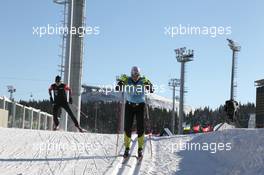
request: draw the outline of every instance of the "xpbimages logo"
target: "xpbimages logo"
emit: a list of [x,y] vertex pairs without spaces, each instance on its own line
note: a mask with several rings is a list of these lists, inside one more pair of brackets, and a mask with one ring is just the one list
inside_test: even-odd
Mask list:
[[167,89],[165,84],[153,84],[152,86],[148,85],[125,85],[122,87],[116,85],[116,83],[112,83],[114,84],[102,85],[98,85],[96,86],[100,88],[99,91],[100,92],[105,93],[103,94],[108,95],[112,93],[113,91],[114,93],[119,92],[130,93],[139,94],[143,93],[147,95],[150,93],[151,93],[151,89],[156,93],[165,93]]
[[79,37],[83,37],[86,35],[99,35],[100,33],[100,27],[98,26],[92,26],[78,27],[78,28],[73,26],[70,28],[62,26],[54,25],[56,26],[52,25],[49,24],[45,26],[33,26],[32,29],[32,34],[40,37],[52,35],[68,35],[66,34],[78,35]]
[[163,149],[172,153],[174,153],[178,151],[208,151],[213,154],[218,153],[216,152],[227,151],[231,151],[232,147],[232,144],[230,143],[226,143],[218,142],[220,143],[215,142],[209,143],[205,142],[201,143],[189,142],[184,142],[180,141],[176,143],[167,144],[167,145],[163,147]]
[[176,25],[170,26],[172,25],[166,26],[164,28],[164,34],[172,38],[179,36],[184,36],[188,35],[193,36],[209,36],[213,38],[225,35],[225,36],[230,35],[232,34],[232,30],[231,26],[196,26],[186,25],[178,24],[180,25]]

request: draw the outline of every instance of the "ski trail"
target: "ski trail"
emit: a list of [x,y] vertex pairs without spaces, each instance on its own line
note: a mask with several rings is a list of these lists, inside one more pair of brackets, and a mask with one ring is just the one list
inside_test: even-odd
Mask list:
[[122,164],[117,173],[117,175],[127,175],[131,174],[132,169],[133,170],[136,163],[136,158],[133,157],[135,156],[133,156],[135,152],[136,149],[135,149],[137,141],[137,137],[133,139],[131,149],[130,156],[127,161],[126,163]]
[[[0,128],[0,139],[5,141],[0,143],[0,174],[7,175],[15,175],[19,174],[26,175],[39,175],[43,174],[48,175],[73,175],[102,174],[109,168],[116,158],[114,155],[116,144],[112,142],[115,138],[115,134],[87,134],[66,132],[44,131],[13,129]],[[46,146],[51,143],[51,147]],[[64,147],[56,147],[61,145]],[[118,148],[120,151],[121,145]]]
[[145,138],[143,150],[143,160],[142,158],[141,162],[136,161],[138,162],[136,162],[136,166],[135,166],[133,171],[132,172],[133,175],[138,175],[140,171],[141,167],[144,162],[144,159],[146,159],[150,157],[151,155],[146,153],[146,151],[145,151],[147,146],[149,145],[147,143],[148,139],[146,136]]
[[[103,174],[120,175],[134,175],[143,174],[139,171],[141,170],[141,166],[145,164],[145,161],[151,162],[152,158],[151,160],[150,146],[148,143],[149,138],[145,137],[143,152],[143,160],[138,165],[137,156],[137,149],[135,149],[137,142],[137,137],[133,137],[136,135],[133,135],[132,138],[132,144],[131,148],[130,155],[129,159],[123,165],[123,158],[121,154],[117,157],[115,161],[112,165],[113,168],[107,169],[109,170],[105,173]],[[148,165],[144,165],[147,167],[145,168],[150,168],[146,166]],[[148,151],[145,150],[148,149]]]
[[[82,171],[82,175],[85,175],[88,170],[89,164],[89,163],[90,162],[86,161],[84,169]],[[85,151],[88,156],[89,152],[87,148],[88,147],[85,147]],[[87,137],[84,137],[85,142],[88,143]]]
[[[46,163],[48,166],[49,170],[52,174],[53,175],[54,175],[54,173],[49,162],[50,161],[46,161]],[[50,151],[47,149],[45,151],[45,157],[47,160],[48,156],[48,155]],[[40,138],[43,143],[44,141],[44,140],[39,132],[38,131],[39,138]],[[50,139],[51,135],[50,137],[49,135],[48,142],[52,142],[53,140]],[[53,138],[55,138],[54,136]]]
[[[112,166],[103,174],[108,175],[108,174],[115,175],[115,174],[118,175],[127,174],[130,170],[133,164],[133,160],[131,159],[135,159],[136,161],[136,158],[131,155],[134,153],[134,152],[137,141],[137,137],[136,135],[132,135],[132,143],[130,151],[131,156],[129,158],[126,163],[123,164],[123,158],[122,154],[119,154],[119,155],[116,159],[112,164]],[[122,150],[121,148],[120,153],[125,150],[123,149]]]

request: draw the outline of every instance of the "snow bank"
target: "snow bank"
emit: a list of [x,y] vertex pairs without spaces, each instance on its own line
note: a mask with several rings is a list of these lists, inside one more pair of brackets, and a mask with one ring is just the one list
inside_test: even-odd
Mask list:
[[[165,172],[162,174],[173,174],[188,175],[192,174],[201,175],[207,174],[222,175],[236,174],[255,175],[264,175],[264,151],[263,147],[264,143],[264,129],[255,130],[257,129],[229,129],[215,132],[185,136],[169,137],[165,139],[157,139],[157,143],[155,143],[156,153],[155,160],[152,165],[156,168],[151,171],[153,172]],[[200,150],[196,149],[189,150],[185,149],[179,150],[175,145],[180,142],[184,144],[194,144],[207,145],[208,147]]]
[[223,124],[221,123],[219,124],[214,127],[214,131],[217,130],[219,131],[228,129],[232,129],[236,128],[232,125],[227,124],[229,123],[225,123]]

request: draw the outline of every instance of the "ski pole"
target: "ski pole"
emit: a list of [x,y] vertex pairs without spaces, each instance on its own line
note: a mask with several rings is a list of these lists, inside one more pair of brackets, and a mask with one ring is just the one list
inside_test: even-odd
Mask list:
[[152,134],[150,132],[149,137],[150,146],[151,154],[151,159],[153,154],[152,151],[152,142],[151,141],[152,137],[151,136]]
[[115,153],[117,157],[118,147],[119,137],[119,133],[117,133],[116,148],[116,149]]
[[217,131],[226,123],[224,122],[220,124],[215,130],[216,131]]
[[120,106],[119,104],[118,116],[118,120],[117,131],[116,147],[116,152],[115,150],[116,157],[117,155],[118,149],[119,137],[120,123],[121,118],[120,120],[121,116],[121,113]]
[[151,128],[150,120],[149,113],[148,102],[147,97],[145,97],[146,105],[146,113],[148,121],[148,125],[149,133],[148,132],[149,136],[149,141],[150,145],[151,157],[151,159],[153,154],[152,151],[152,145],[151,138],[152,140],[151,135],[152,135]]

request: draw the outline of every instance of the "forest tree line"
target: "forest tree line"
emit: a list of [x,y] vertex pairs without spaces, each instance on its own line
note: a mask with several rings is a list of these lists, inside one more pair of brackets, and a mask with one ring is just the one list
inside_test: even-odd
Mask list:
[[[89,102],[87,103],[82,103],[81,108],[82,113],[81,116],[81,126],[87,129],[91,132],[106,133],[117,133],[120,127],[118,124],[120,120],[122,104],[118,102]],[[224,121],[225,115],[224,107],[222,105],[214,110],[208,107],[196,109],[188,114],[185,114],[184,121],[192,126],[196,124],[204,125],[207,124],[214,126]],[[149,120],[145,115],[145,124],[146,132],[150,132],[157,134],[161,132],[165,128],[171,128],[171,120],[172,112],[166,109],[162,109],[154,108],[149,107]],[[247,127],[250,114],[255,113],[255,105],[252,103],[245,104],[240,104],[239,111],[238,110],[239,115],[238,119],[240,127]],[[52,105],[49,100],[44,100],[38,101],[33,100],[29,101],[20,101],[19,103],[26,106],[30,106],[39,109],[48,113],[52,114]],[[177,131],[177,120],[178,116],[176,115],[175,133]],[[134,123],[133,129],[136,130],[135,121]]]

